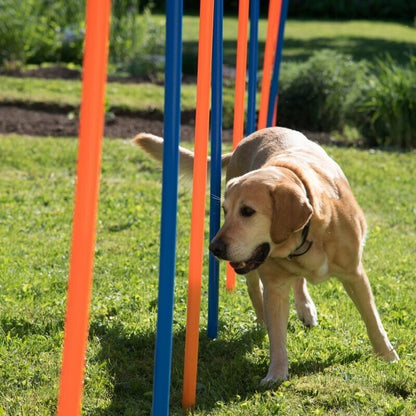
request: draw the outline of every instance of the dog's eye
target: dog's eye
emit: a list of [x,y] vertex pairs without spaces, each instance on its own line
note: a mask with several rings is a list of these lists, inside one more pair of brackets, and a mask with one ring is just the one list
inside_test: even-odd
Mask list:
[[247,206],[243,206],[240,210],[240,214],[244,217],[251,217],[255,212],[255,210]]

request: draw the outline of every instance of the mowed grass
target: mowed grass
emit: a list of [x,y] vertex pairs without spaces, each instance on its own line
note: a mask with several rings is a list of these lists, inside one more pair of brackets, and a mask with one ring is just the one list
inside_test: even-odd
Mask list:
[[[58,107],[63,107],[78,108],[81,100],[81,81],[71,80],[31,78],[20,78],[0,76],[0,102],[13,103],[22,103],[29,105],[49,104]],[[162,111],[164,99],[164,86],[149,83],[129,84],[114,82],[116,83],[108,83],[106,87],[106,105],[108,108],[134,112],[148,112],[154,110]],[[181,92],[181,100],[182,110],[189,110],[195,108],[196,96],[195,85],[182,85]]]
[[[400,363],[388,364],[374,357],[361,319],[339,283],[334,280],[309,288],[318,308],[319,326],[306,330],[296,317],[292,302],[288,335],[291,379],[268,391],[260,389],[259,384],[268,367],[268,340],[265,330],[256,327],[254,314],[245,289],[244,279],[238,278],[236,290],[228,294],[220,284],[219,339],[207,340],[207,268],[204,264],[202,299],[201,330],[196,415],[361,415],[365,414],[412,415],[416,413],[416,326],[414,315],[416,284],[416,196],[415,192],[416,162],[415,153],[390,153],[364,150],[328,148],[329,152],[343,167],[367,216],[370,228],[364,259],[384,325],[401,358]],[[61,358],[71,232],[77,139],[62,139],[1,136],[0,144],[0,415],[51,415],[55,413]],[[83,405],[83,414],[92,416],[149,415],[151,407],[157,298],[161,181],[161,168],[127,141],[104,140],[94,279]],[[174,340],[171,398],[171,415],[180,415],[186,313],[190,202],[190,192],[181,186],[179,194],[177,267],[173,334]]]

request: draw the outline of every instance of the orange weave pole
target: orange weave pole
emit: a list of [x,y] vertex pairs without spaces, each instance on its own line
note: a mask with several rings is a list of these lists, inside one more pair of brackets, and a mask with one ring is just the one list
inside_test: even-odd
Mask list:
[[[235,148],[243,137],[244,135],[244,120],[245,108],[244,103],[246,84],[247,58],[247,45],[248,31],[249,9],[249,0],[239,0],[238,21],[237,45],[236,62],[235,96],[233,128],[233,148]],[[235,273],[231,266],[227,262],[226,281],[226,289],[232,291],[235,287]]]
[[238,23],[237,44],[236,63],[235,95],[233,127],[233,148],[235,148],[243,137],[244,131],[244,120],[245,108],[244,103],[246,84],[247,58],[248,18],[249,20],[249,0],[239,0]]
[[201,0],[200,7],[200,19],[198,53],[197,91],[196,108],[195,131],[195,148],[191,225],[188,288],[187,319],[185,349],[182,405],[184,409],[192,407],[196,401],[196,391],[199,331],[201,284],[203,253],[204,229],[207,171],[207,154],[209,130],[210,93],[211,77],[212,48],[213,30],[213,20],[214,0]]
[[270,92],[270,86],[274,63],[280,18],[282,5],[282,0],[270,0],[268,14],[268,23],[265,48],[263,67],[263,73],[258,121],[258,130],[267,127],[267,116]]
[[83,66],[83,82],[80,121],[78,157],[71,256],[70,262],[63,356],[57,412],[59,416],[75,416],[80,414],[81,410],[84,369],[88,332],[89,306],[91,294],[93,262],[97,213],[102,141],[104,121],[104,105],[108,50],[108,38],[111,4],[111,0],[88,0],[86,8],[86,24],[85,47]]

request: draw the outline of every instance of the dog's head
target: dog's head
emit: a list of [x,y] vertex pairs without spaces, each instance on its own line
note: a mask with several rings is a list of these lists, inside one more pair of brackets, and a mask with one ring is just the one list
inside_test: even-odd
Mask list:
[[[303,229],[312,215],[312,207],[307,197],[305,189],[300,180],[289,169],[269,167],[253,171],[231,180],[227,184],[223,205],[225,220],[223,225],[210,244],[210,249],[217,258],[230,261],[231,266],[240,274],[245,274],[259,267],[275,249],[286,246],[287,256],[293,248],[288,242],[293,234]],[[297,245],[294,241],[292,245]]]

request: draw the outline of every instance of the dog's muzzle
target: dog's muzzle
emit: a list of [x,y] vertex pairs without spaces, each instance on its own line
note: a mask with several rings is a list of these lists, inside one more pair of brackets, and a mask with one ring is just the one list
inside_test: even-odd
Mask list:
[[[270,247],[269,243],[263,243],[256,248],[250,258],[244,261],[238,262],[230,262],[231,267],[232,266],[236,273],[241,274],[246,274],[251,271],[259,267],[266,259],[270,251]],[[222,260],[228,260],[227,255],[227,246],[222,239],[214,240],[210,245],[209,249],[213,254],[216,257]]]

